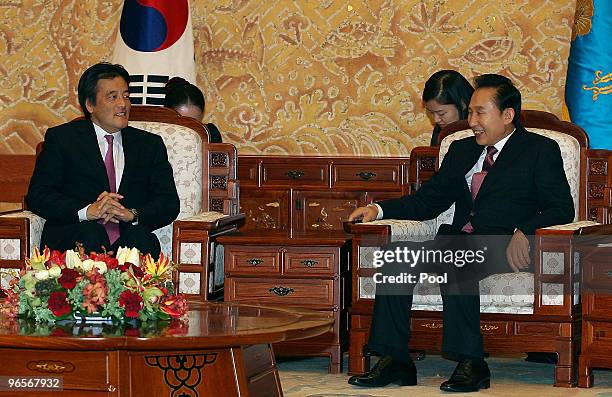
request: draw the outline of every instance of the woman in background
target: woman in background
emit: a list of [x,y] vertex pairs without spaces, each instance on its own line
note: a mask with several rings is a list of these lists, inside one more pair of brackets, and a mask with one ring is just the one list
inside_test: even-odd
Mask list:
[[[203,118],[205,106],[204,96],[201,90],[196,86],[190,83],[186,80],[180,77],[172,77],[166,84],[166,94],[164,102],[164,107],[173,109],[183,116],[191,117],[201,122]],[[222,143],[221,133],[213,123],[207,123],[206,126],[210,134],[209,139],[211,143]]]
[[467,119],[467,112],[469,103],[474,89],[464,76],[454,70],[441,70],[432,74],[425,84],[422,96],[423,101],[428,114],[435,126],[433,131],[430,146],[437,146],[438,137],[442,128],[451,123],[460,120]]

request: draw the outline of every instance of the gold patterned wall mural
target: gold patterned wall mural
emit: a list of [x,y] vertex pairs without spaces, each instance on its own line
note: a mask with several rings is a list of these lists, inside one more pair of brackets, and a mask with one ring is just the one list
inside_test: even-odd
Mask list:
[[[225,141],[237,145],[240,154],[278,154],[407,156],[413,146],[428,144],[432,128],[421,106],[420,95],[427,76],[441,68],[456,68],[469,78],[484,72],[500,73],[512,78],[523,92],[525,108],[546,110],[561,116],[575,0],[266,0],[191,0],[199,84],[208,99],[205,120],[217,124]],[[110,58],[122,5],[122,0],[0,0],[0,153],[32,154],[47,128],[80,115],[76,94],[77,79],[88,65]]]

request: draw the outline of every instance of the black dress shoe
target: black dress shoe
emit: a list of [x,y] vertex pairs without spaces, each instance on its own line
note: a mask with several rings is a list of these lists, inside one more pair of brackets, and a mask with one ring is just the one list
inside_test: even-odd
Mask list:
[[402,386],[409,386],[416,385],[417,381],[417,375],[416,368],[413,362],[405,363],[396,361],[388,355],[383,356],[369,372],[362,376],[353,376],[347,382],[352,385],[364,387],[383,387],[391,383],[396,383]]
[[490,372],[488,366],[484,360],[475,360],[465,359],[460,361],[450,379],[447,381],[441,384],[440,389],[444,391],[453,392],[473,392],[478,391],[481,389],[486,389],[490,387]]

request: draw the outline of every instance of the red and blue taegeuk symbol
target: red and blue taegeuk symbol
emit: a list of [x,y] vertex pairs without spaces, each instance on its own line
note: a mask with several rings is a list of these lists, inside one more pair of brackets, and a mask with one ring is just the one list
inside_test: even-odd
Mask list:
[[120,22],[120,33],[127,46],[134,50],[144,52],[155,52],[163,50],[173,45],[183,34],[187,25],[189,12],[188,5],[188,0],[125,0]]

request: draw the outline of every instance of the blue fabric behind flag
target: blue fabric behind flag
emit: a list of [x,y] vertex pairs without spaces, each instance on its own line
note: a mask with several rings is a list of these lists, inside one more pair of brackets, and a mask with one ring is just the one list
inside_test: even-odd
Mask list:
[[568,108],[572,122],[576,123],[586,130],[589,137],[591,148],[604,149],[612,149],[612,0],[578,0],[573,36],[577,37],[572,42],[570,52],[565,95]]

